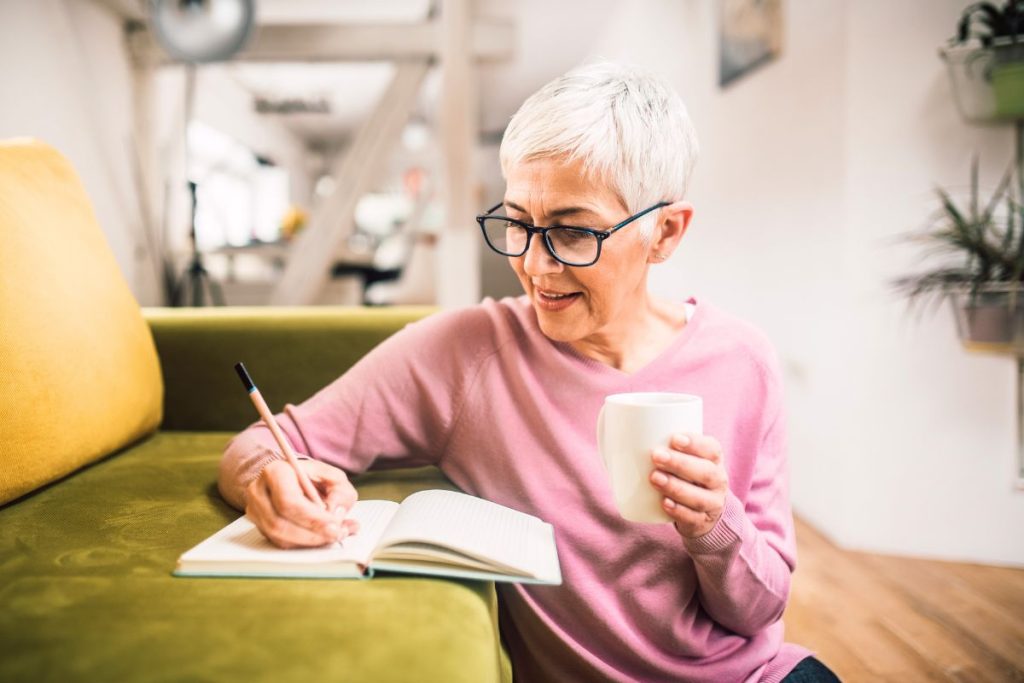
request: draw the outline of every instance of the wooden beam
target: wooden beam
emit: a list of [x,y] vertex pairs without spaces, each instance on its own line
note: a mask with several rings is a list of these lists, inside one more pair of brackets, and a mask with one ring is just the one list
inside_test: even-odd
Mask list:
[[353,231],[355,205],[363,195],[372,189],[417,100],[420,88],[429,68],[427,60],[398,62],[392,81],[373,113],[357,132],[350,148],[338,161],[332,171],[336,189],[313,213],[308,228],[300,233],[292,248],[283,274],[273,291],[269,303],[273,305],[303,305],[313,303],[326,282],[336,254],[344,239]]
[[[259,25],[245,47],[231,61],[282,62],[326,62],[406,60],[421,61],[437,58],[442,49],[440,24],[436,20],[413,25],[391,24],[366,25]],[[504,60],[512,56],[515,43],[514,25],[507,21],[494,19],[479,19],[474,22],[471,41],[474,57],[482,61]],[[138,27],[127,35],[130,49],[136,64],[161,65],[173,62],[145,27]]]
[[480,235],[475,223],[476,179],[475,157],[479,126],[477,74],[473,58],[471,0],[445,0],[441,6],[441,20],[444,30],[441,57],[441,86],[440,117],[443,148],[443,172],[445,195],[445,222],[438,246],[438,265],[436,269],[438,302],[442,307],[456,307],[478,303],[480,296]]
[[150,270],[147,274],[152,280],[150,301],[157,305],[168,305],[174,274],[168,259],[167,248],[161,222],[163,212],[161,187],[159,181],[161,179],[156,126],[155,95],[155,69],[146,67],[135,67],[132,71],[133,117],[132,140],[131,148],[134,154],[132,160],[134,177],[136,184],[134,188],[137,199]]

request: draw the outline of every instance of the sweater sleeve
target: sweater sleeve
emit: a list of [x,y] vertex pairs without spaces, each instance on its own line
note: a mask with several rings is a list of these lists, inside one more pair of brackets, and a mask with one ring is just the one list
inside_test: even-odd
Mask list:
[[770,363],[767,368],[768,392],[764,405],[774,407],[759,439],[750,487],[743,500],[729,490],[722,515],[711,531],[701,537],[685,540],[685,546],[695,563],[701,603],[705,610],[716,622],[741,635],[752,636],[781,618],[788,599],[791,575],[795,567],[796,552],[795,535],[788,497],[787,434],[785,412],[777,363]]
[[[455,331],[464,323],[465,313],[454,311],[435,315],[409,325],[378,345],[338,378],[299,405],[288,405],[274,417],[297,452],[340,468],[351,474],[360,473],[373,466],[380,469],[436,464],[446,440],[462,388],[463,364],[470,350],[460,347]],[[223,497],[236,508],[243,509],[245,488],[271,460],[283,458],[271,434],[262,422],[254,423],[230,441],[220,462],[219,488]]]

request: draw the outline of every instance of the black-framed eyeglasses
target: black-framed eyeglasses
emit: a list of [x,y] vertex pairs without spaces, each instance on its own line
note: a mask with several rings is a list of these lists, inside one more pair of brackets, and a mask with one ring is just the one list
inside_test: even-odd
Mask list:
[[575,267],[591,266],[599,260],[602,243],[616,232],[650,212],[671,204],[664,201],[647,208],[604,230],[574,226],[537,227],[506,216],[492,215],[504,202],[498,204],[476,218],[488,245],[493,251],[506,256],[517,257],[527,253],[533,234],[542,235],[545,246],[552,257],[562,264]]

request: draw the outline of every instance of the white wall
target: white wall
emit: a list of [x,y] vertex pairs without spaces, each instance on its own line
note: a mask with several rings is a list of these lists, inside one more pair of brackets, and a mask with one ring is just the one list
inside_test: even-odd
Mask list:
[[60,150],[76,168],[124,275],[135,294],[144,303],[156,300],[157,286],[151,270],[134,191],[131,138],[133,106],[129,63],[121,36],[120,21],[93,3],[82,0],[0,0],[0,138],[27,136],[38,138]]
[[[144,305],[160,303],[162,297],[142,223],[134,170],[133,126],[135,105],[132,63],[123,40],[122,19],[92,0],[0,0],[0,139],[24,136],[37,137],[62,151],[76,169],[95,208],[98,219],[126,279],[137,299]],[[311,196],[310,171],[302,142],[283,127],[254,113],[248,93],[220,65],[206,68],[198,80],[195,115],[287,168],[291,174],[293,198],[307,206]],[[170,201],[166,216],[170,244],[183,249],[188,228],[188,206],[180,154],[183,83],[180,68],[163,69],[153,90],[157,151],[156,186],[168,185]]]
[[952,33],[963,1],[791,0],[785,4],[786,36],[783,57],[723,90],[717,86],[717,19],[713,0],[651,2],[618,4],[600,33],[590,36],[594,54],[642,63],[668,74],[687,101],[703,147],[690,196],[696,207],[695,220],[675,258],[652,272],[654,292],[677,300],[695,293],[759,324],[776,343],[785,366],[791,437],[792,500],[797,511],[844,546],[874,551],[1024,565],[1024,491],[1013,490],[1015,449],[1015,364],[1009,359],[968,355],[959,346],[948,310],[916,324],[886,287],[886,280],[918,268],[914,252],[883,244],[893,236],[921,226],[933,207],[932,185],[965,185],[972,152],[981,152],[983,177],[991,185],[1010,159],[1012,136],[1008,127],[987,130],[969,127],[958,119],[936,48]]

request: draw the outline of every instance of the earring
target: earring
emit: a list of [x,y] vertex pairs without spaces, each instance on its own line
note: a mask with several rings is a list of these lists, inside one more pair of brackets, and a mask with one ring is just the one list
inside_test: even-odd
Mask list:
[[657,251],[654,255],[656,260],[659,261],[663,261],[666,257],[666,255],[662,253],[658,252]]

